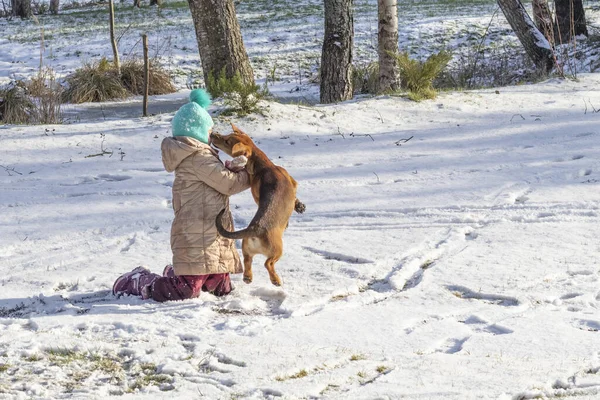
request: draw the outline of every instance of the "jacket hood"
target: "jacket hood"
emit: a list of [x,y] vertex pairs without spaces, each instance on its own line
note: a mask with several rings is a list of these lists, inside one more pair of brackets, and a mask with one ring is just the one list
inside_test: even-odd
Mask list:
[[163,140],[161,146],[162,158],[163,164],[167,172],[173,172],[181,163],[186,158],[198,152],[209,152],[217,156],[218,153],[208,145],[193,138],[182,136],[176,137],[168,137]]

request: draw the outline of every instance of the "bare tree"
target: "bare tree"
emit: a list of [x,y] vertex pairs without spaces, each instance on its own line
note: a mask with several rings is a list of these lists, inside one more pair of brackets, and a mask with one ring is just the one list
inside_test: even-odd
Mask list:
[[205,82],[208,83],[210,74],[216,76],[224,70],[226,77],[231,78],[238,73],[245,84],[254,84],[254,76],[244,45],[239,24],[236,15],[233,0],[188,0],[191,13],[195,28],[199,51],[202,64]]
[[537,67],[548,73],[554,66],[554,61],[552,47],[545,37],[536,26],[529,16],[520,0],[497,0],[497,2],[515,33],[529,56]]
[[379,69],[379,92],[383,92],[397,90],[400,84],[399,69],[396,58],[392,55],[398,52],[398,25],[397,0],[378,0],[378,47]]
[[352,64],[353,40],[353,13],[352,8],[353,0],[325,0],[325,31],[321,59],[320,82],[320,103],[333,103],[350,99],[353,95]]
[[573,36],[583,35],[587,36],[588,34],[585,13],[583,6],[582,0],[555,0],[556,23],[557,31],[555,35],[557,39],[560,43],[568,43]]
[[31,18],[33,14],[31,7],[31,0],[11,0],[12,10],[12,15],[18,17],[25,19]]

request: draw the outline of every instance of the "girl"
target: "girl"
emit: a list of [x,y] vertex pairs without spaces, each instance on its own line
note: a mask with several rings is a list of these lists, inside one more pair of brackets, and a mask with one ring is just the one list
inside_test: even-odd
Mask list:
[[173,264],[165,267],[162,276],[152,273],[144,267],[139,267],[119,277],[113,285],[113,295],[137,295],[160,302],[198,297],[203,290],[220,297],[232,291],[229,273],[242,273],[243,269],[234,241],[219,236],[215,224],[216,217],[222,209],[226,209],[223,219],[225,228],[233,231],[233,222],[229,208],[229,196],[249,188],[249,177],[245,169],[225,168],[216,151],[209,146],[212,129],[214,123],[206,110],[211,101],[209,96],[203,89],[195,89],[190,94],[190,102],[179,109],[172,120],[173,137],[164,138],[161,147],[163,164],[168,172],[176,172],[172,188],[175,217],[171,228],[171,246],[173,254]]

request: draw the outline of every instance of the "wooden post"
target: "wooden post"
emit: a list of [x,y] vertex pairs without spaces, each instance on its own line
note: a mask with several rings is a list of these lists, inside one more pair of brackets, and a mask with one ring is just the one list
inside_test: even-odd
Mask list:
[[148,115],[147,110],[148,103],[149,87],[149,71],[148,48],[148,38],[146,33],[142,35],[143,46],[144,68],[144,88],[143,111],[143,116],[145,117]]
[[109,0],[109,11],[110,33],[110,38],[113,50],[113,54],[115,67],[119,76],[121,75],[121,70],[118,51],[117,44],[115,37],[114,28],[114,0]]

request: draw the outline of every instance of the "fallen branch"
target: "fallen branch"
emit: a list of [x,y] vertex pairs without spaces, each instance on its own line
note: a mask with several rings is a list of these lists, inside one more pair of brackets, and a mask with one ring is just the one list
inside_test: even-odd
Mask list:
[[102,133],[100,134],[102,139],[101,144],[101,152],[96,154],[91,154],[84,157],[85,158],[90,158],[99,156],[103,156],[107,154],[112,157],[113,151],[107,151],[104,147],[105,138],[105,134],[103,133]]
[[401,143],[406,143],[413,138],[414,138],[414,135],[406,139],[401,139],[395,142],[394,141],[395,145],[400,146],[403,144]]
[[[593,113],[597,113],[600,112],[600,110],[597,110],[593,105],[591,102],[591,100],[588,100],[590,104],[591,108],[592,106]],[[588,109],[586,100],[584,98],[585,109],[584,114],[587,114]]]
[[11,168],[6,166],[0,165],[0,167],[4,168],[6,172],[7,172],[9,176],[12,176],[11,172],[19,175],[23,175],[23,174],[17,171],[16,171],[14,167]]
[[372,141],[374,141],[373,136],[372,138],[371,134],[356,134],[353,132],[348,135],[352,137],[366,136],[370,137]]

